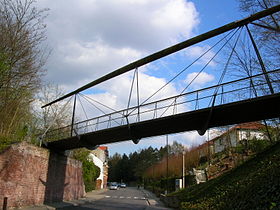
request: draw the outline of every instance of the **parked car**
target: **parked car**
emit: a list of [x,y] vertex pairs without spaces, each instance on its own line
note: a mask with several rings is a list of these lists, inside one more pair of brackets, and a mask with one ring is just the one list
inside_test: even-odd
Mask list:
[[117,183],[111,183],[109,189],[112,190],[118,190],[119,187]]
[[120,186],[122,188],[126,188],[126,184],[125,183],[121,183]]

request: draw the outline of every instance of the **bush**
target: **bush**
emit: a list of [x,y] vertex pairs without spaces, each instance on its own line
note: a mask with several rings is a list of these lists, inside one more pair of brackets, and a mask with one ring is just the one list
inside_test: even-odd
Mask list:
[[83,166],[83,176],[85,187],[86,193],[95,189],[95,182],[97,178],[98,178],[100,174],[100,170],[92,161],[88,160],[88,158],[90,151],[86,149],[76,149],[75,151],[74,149],[73,156],[74,158],[81,161]]
[[87,192],[91,191],[95,189],[95,182],[98,177],[100,173],[100,169],[91,161],[83,161],[83,176],[85,187],[86,192]]
[[181,200],[181,209],[279,209],[280,205],[280,190],[279,192],[280,184],[280,143],[268,148],[262,152],[238,167],[217,178],[201,184],[193,186],[172,194],[169,196],[176,196]]

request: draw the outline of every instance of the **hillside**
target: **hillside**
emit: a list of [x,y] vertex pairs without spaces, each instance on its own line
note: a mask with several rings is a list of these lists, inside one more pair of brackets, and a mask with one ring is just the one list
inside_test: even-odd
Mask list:
[[219,177],[202,184],[193,186],[172,194],[168,196],[175,196],[181,201],[181,209],[261,209],[280,209],[280,143],[277,144],[269,148],[243,164]]

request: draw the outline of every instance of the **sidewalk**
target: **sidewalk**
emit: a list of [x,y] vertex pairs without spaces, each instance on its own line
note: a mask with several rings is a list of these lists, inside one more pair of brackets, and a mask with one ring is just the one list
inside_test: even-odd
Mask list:
[[60,202],[56,202],[49,204],[40,205],[34,206],[29,206],[17,208],[14,209],[27,210],[53,210],[61,208],[69,207],[73,206],[77,206],[85,203],[88,198],[92,199],[95,198],[95,200],[101,199],[103,197],[102,195],[98,196],[100,194],[108,190],[106,189],[102,189],[98,190],[93,190],[92,192],[88,192],[84,198],[80,198],[79,200],[66,201]]
[[146,209],[146,210],[161,209],[165,210],[169,210],[172,208],[169,208],[165,207],[165,206],[155,194],[149,191],[142,188],[140,190],[144,193],[146,198],[147,198],[147,203],[148,201],[149,205]]

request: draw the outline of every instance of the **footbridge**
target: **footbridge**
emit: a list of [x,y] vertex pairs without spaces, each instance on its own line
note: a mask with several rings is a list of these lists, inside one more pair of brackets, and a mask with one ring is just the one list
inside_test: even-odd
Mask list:
[[[280,69],[278,64],[268,64],[263,56],[263,52],[249,27],[253,26],[271,31],[279,35],[279,31],[266,28],[260,24],[262,19],[273,16],[273,14],[280,11],[280,5],[278,5],[245,18],[228,24],[164,49],[118,69],[71,92],[43,106],[45,109],[59,104],[62,111],[67,107],[72,107],[71,120],[68,125],[54,126],[54,122],[49,124],[40,135],[41,141],[45,147],[61,151],[84,147],[91,149],[98,145],[130,140],[137,144],[142,138],[196,130],[201,136],[210,128],[245,122],[265,120],[280,117]],[[204,52],[192,61],[186,61],[185,66],[172,75],[169,80],[155,91],[151,91],[150,96],[145,98],[140,95],[141,91],[140,68],[149,68],[146,64],[158,65],[157,61],[175,53],[185,52],[192,47],[198,45],[208,45]],[[97,100],[99,94],[93,88],[100,84],[130,72],[131,86],[127,92],[128,100],[124,107],[111,107],[103,101]],[[205,71],[210,72],[215,70],[215,75],[219,75],[215,85],[196,89],[195,83]],[[167,96],[164,92],[169,85],[175,86],[176,80],[180,84],[176,95]],[[186,78],[186,71],[196,71],[195,75],[188,82],[182,83],[182,78]],[[60,110],[53,117],[55,123],[55,118],[59,117]],[[223,62],[217,62],[219,57]],[[90,116],[92,114],[97,116]]]

